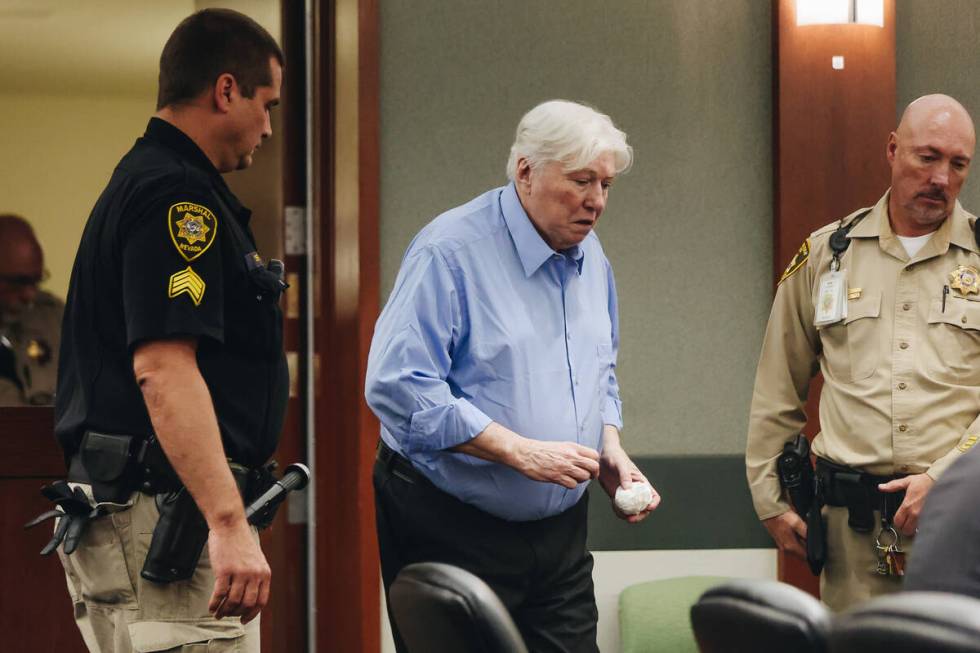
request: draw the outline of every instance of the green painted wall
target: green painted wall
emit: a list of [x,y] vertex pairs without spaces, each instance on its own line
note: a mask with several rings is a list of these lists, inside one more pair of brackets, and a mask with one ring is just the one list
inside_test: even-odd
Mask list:
[[637,158],[633,170],[615,185],[598,233],[616,272],[621,307],[622,341],[619,370],[627,423],[624,435],[632,453],[644,455],[740,455],[743,450],[754,369],[771,298],[772,217],[771,128],[771,3],[758,0],[622,0],[615,2],[519,0],[381,2],[381,210],[382,296],[386,298],[405,248],[418,229],[441,212],[505,181],[505,162],[520,115],[541,101],[557,97],[587,102],[607,113],[628,133]]

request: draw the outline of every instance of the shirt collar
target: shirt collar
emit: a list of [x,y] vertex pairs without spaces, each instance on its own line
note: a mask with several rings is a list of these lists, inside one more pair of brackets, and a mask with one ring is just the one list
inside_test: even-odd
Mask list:
[[[934,233],[933,237],[919,253],[916,260],[946,253],[950,244],[975,253],[979,251],[969,219],[969,215],[957,199],[952,213]],[[873,208],[870,214],[851,230],[849,237],[853,238],[870,237],[878,237],[882,248],[886,251],[893,249],[897,252],[904,252],[904,247],[900,243],[890,224],[888,210],[890,188]]]
[[197,167],[212,174],[221,176],[220,174],[203,151],[192,139],[176,126],[158,117],[151,117],[146,129],[145,136],[150,139],[162,144],[177,152],[183,158]]
[[584,251],[580,244],[559,253],[552,249],[544,240],[535,228],[523,207],[517,194],[515,185],[512,181],[503,190],[500,201],[503,218],[510,233],[526,276],[530,277],[551,257],[561,253],[575,261],[579,274],[581,274],[584,257]]
[[229,189],[223,177],[200,147],[185,133],[174,125],[156,116],[150,118],[145,133],[145,137],[169,148],[177,153],[181,158],[210,175],[219,189],[223,191],[222,196],[236,216],[245,223],[249,222],[250,213]]

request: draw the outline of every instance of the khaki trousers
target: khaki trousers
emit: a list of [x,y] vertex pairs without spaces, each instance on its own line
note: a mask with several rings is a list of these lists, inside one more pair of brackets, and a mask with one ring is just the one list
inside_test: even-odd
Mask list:
[[[840,611],[875,596],[896,592],[902,588],[902,577],[883,576],[873,572],[879,560],[875,551],[875,537],[877,533],[880,514],[875,512],[875,527],[871,533],[858,533],[847,525],[848,513],[847,508],[826,506],[823,510],[827,535],[827,560],[820,578],[821,600],[834,611]],[[900,546],[908,555],[912,550],[914,538],[900,535]],[[883,536],[881,544],[887,544]]]
[[59,548],[59,555],[65,570],[76,622],[91,653],[195,653],[214,652],[259,653],[259,618],[243,626],[238,617],[216,620],[210,616],[207,606],[213,590],[214,579],[206,546],[193,578],[168,584],[157,584],[143,579],[139,574],[159,515],[153,497],[136,492],[126,506],[118,506],[114,512],[92,521],[75,552],[67,557]]

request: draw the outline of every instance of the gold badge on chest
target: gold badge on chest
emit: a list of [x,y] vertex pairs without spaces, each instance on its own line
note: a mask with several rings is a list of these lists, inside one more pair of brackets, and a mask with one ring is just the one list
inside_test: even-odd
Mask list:
[[33,339],[29,341],[26,350],[26,354],[30,360],[41,365],[45,364],[51,360],[51,347],[43,340]]
[[960,292],[960,294],[965,295],[976,293],[980,294],[980,273],[975,267],[960,265],[949,273],[949,287]]

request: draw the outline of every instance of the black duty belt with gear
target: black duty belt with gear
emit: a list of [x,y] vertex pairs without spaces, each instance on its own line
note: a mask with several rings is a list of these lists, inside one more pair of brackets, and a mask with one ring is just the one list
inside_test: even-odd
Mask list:
[[133,492],[138,490],[148,494],[154,494],[177,491],[182,485],[155,437],[146,438],[128,435],[106,434],[88,430],[83,437],[78,451],[68,459],[68,482],[92,485],[93,495],[97,502],[125,503]]
[[880,491],[877,486],[905,476],[907,474],[887,475],[874,475],[818,457],[816,464],[816,474],[824,505],[848,508],[848,525],[857,532],[871,532],[875,526],[874,511],[879,510],[883,519],[890,524],[905,496],[905,490],[890,493]]
[[[125,504],[136,490],[153,496],[160,515],[154,530],[141,575],[148,580],[164,583],[191,578],[208,536],[208,527],[195,502],[171,466],[155,437],[108,434],[89,431],[84,434],[79,451],[68,459],[68,481],[57,481],[42,488],[42,494],[57,506],[25,524],[28,529],[50,519],[59,519],[54,537],[40,552],[47,556],[63,542],[65,555],[73,553],[81,540],[90,521],[108,513],[105,503]],[[229,461],[230,470],[246,505],[261,496],[276,483],[274,462],[253,469]],[[254,514],[248,522],[261,529],[270,525],[281,502],[280,498]],[[92,487],[93,504],[82,489],[69,483],[85,484]]]

